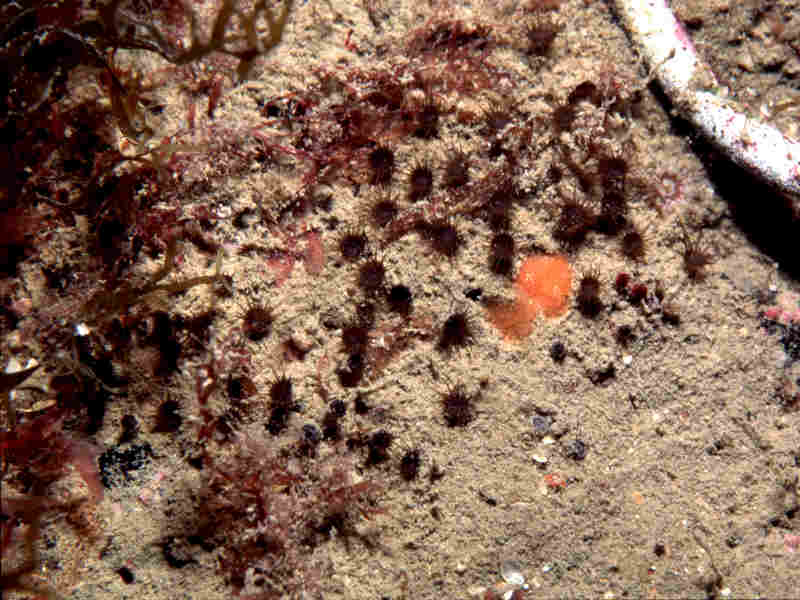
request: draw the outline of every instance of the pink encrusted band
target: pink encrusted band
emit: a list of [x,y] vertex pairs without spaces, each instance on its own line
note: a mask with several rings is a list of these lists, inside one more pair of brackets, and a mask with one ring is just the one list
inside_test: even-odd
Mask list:
[[687,33],[664,0],[614,0],[617,10],[629,34],[679,112],[707,137],[734,162],[752,172],[784,194],[793,198],[796,208],[800,206],[800,143],[787,137],[775,128],[749,115],[737,104],[716,94],[718,83],[709,68],[700,60]]

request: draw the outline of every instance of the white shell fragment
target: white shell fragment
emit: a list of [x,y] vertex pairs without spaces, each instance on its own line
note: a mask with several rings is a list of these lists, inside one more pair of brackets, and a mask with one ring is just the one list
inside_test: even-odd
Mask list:
[[[13,374],[36,368],[40,363],[34,358],[29,358],[23,366],[22,362],[16,357],[12,356],[9,360],[5,369],[5,374]],[[14,394],[13,388],[8,394]]]
[[509,559],[502,562],[500,568],[500,572],[501,576],[506,583],[518,586],[522,586],[525,582],[525,578],[522,573],[522,568],[519,562],[515,560]]
[[22,365],[20,361],[15,357],[11,357],[9,360],[7,365],[5,369],[5,373],[9,374],[18,372],[22,370]]

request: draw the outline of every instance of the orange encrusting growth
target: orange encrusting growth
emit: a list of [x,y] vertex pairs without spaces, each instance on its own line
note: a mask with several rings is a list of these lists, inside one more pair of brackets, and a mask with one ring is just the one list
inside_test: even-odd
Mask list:
[[522,264],[515,282],[516,298],[513,302],[497,304],[488,308],[489,319],[507,339],[522,339],[531,333],[535,319],[540,315],[547,317],[555,317],[564,314],[567,310],[572,278],[572,270],[566,259],[562,256],[539,255],[530,257]]
[[572,272],[570,265],[563,256],[531,256],[522,265],[516,280],[516,285],[518,292],[518,298],[523,294],[528,298],[530,303],[541,311],[546,317],[554,317],[566,313],[571,286]]

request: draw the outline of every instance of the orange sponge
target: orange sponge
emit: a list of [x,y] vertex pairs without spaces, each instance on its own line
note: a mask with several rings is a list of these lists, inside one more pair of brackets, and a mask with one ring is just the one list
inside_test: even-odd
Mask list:
[[515,282],[516,298],[514,302],[495,305],[488,309],[490,321],[509,339],[522,339],[531,333],[534,321],[539,315],[554,317],[564,314],[567,310],[572,278],[572,270],[566,259],[562,256],[537,255],[528,258],[522,265]]
[[572,277],[572,270],[566,259],[562,256],[553,256],[541,255],[528,258],[523,264],[516,279],[517,297],[526,296],[529,302],[542,312],[546,317],[554,317],[565,313],[567,309]]

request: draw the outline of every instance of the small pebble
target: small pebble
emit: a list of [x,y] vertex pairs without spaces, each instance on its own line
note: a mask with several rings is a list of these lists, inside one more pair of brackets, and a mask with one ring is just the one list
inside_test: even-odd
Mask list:
[[549,353],[553,361],[560,363],[564,360],[567,354],[566,348],[562,342],[556,340],[551,346]]
[[583,441],[576,439],[566,444],[566,453],[568,457],[573,459],[577,461],[581,461],[585,459],[587,452],[586,444]]
[[539,415],[534,415],[531,419],[531,424],[534,434],[539,435],[545,435],[550,430],[551,422],[549,418]]
[[521,564],[515,560],[509,559],[502,562],[500,569],[501,576],[506,583],[514,585],[522,585],[525,583],[525,579],[521,572],[522,570]]

